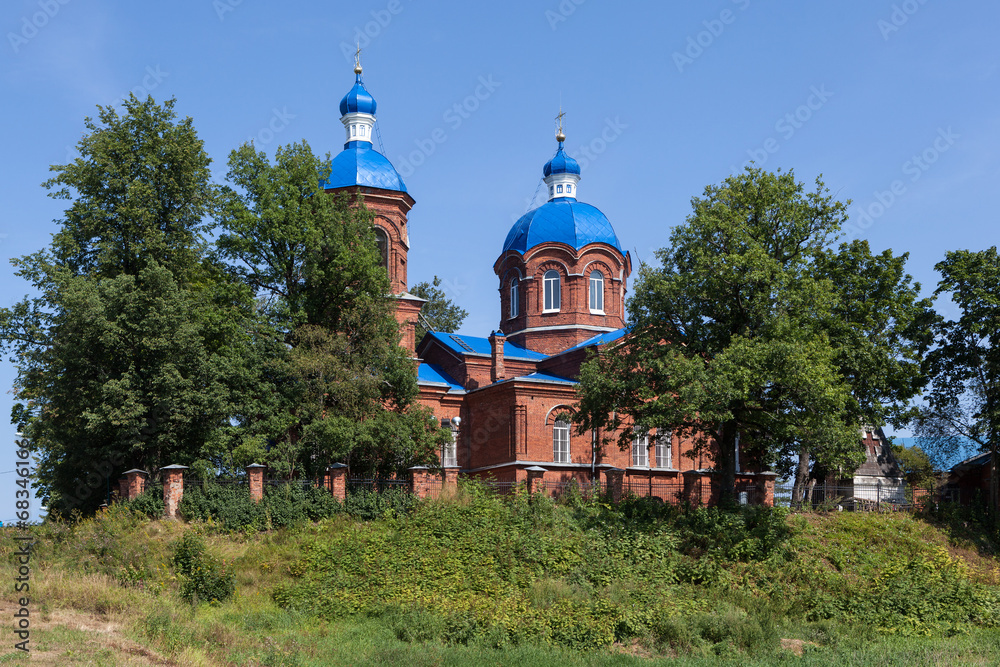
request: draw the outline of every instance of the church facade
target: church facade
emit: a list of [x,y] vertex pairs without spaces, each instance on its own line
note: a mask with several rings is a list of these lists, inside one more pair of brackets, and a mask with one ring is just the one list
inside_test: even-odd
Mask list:
[[[339,106],[347,138],[343,151],[333,159],[325,190],[362,198],[375,217],[376,232],[394,292],[401,329],[401,345],[413,355],[420,392],[419,399],[453,435],[453,443],[441,452],[441,464],[452,476],[459,474],[513,483],[540,477],[547,483],[590,482],[610,470],[622,476],[625,490],[676,501],[710,473],[711,457],[704,453],[695,455],[692,443],[667,430],[633,430],[629,451],[599,443],[618,434],[597,432],[578,434],[568,420],[576,405],[577,377],[588,354],[625,336],[625,301],[633,263],[604,213],[579,199],[580,166],[564,149],[565,137],[559,129],[555,154],[542,168],[549,200],[521,217],[508,232],[493,267],[497,282],[501,328],[485,337],[431,332],[416,342],[413,331],[423,301],[407,292],[407,255],[410,239],[406,216],[415,203],[398,172],[371,142],[377,104],[363,84],[360,65],[356,66],[356,82]],[[757,488],[752,472],[739,475],[738,487]]]

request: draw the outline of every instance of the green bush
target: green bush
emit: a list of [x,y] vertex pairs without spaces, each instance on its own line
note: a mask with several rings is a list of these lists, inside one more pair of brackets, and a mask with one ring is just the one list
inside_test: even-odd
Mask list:
[[204,602],[214,603],[228,600],[235,592],[235,575],[227,570],[225,565],[208,554],[203,539],[192,531],[187,531],[175,544],[172,562],[177,572],[183,579],[180,597],[193,603]]
[[417,506],[417,499],[407,488],[395,486],[380,491],[363,489],[348,492],[344,506],[344,511],[351,516],[361,519],[370,520],[403,516],[410,513]]
[[144,515],[152,519],[157,519],[163,517],[164,513],[163,490],[162,483],[157,481],[148,485],[142,494],[130,501],[123,501],[117,503],[129,508],[133,511]]
[[185,493],[179,508],[182,517],[187,520],[214,521],[230,532],[248,532],[292,526],[333,516],[343,511],[342,505],[325,489],[308,484],[294,483],[266,487],[262,501],[255,504],[245,486],[213,483],[209,482],[199,487],[193,487]]

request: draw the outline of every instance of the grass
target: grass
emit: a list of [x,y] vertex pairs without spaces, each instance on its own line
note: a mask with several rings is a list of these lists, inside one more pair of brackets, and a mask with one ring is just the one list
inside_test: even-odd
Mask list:
[[[994,541],[960,518],[842,513],[786,516],[781,512],[684,512],[640,502],[613,507],[598,502],[561,506],[548,501],[499,501],[471,490],[459,498],[424,503],[408,516],[364,522],[344,515],[273,531],[234,535],[214,524],[150,521],[121,509],[73,525],[56,523],[40,527],[32,565],[32,661],[40,664],[319,665],[737,665],[995,665],[1000,659],[1000,563],[992,552]],[[219,604],[191,604],[180,599],[183,578],[171,564],[175,545],[183,533],[198,533],[211,555],[235,574],[236,596]],[[12,534],[0,534],[0,553],[10,562]],[[12,628],[0,626],[3,647],[13,646]],[[20,652],[0,653],[0,663],[23,661]],[[14,595],[8,591],[1,614],[13,609]],[[953,519],[963,530],[946,528]]]

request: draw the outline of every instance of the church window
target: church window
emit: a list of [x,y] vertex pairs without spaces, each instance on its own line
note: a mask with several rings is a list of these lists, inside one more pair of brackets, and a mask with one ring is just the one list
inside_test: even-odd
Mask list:
[[452,430],[448,432],[449,438],[442,447],[441,460],[442,467],[453,467],[457,466],[457,449],[456,444],[455,431]]
[[672,468],[671,431],[667,430],[657,429],[655,445],[655,463],[657,468]]
[[568,194],[572,192],[572,188],[573,186],[569,184],[567,184],[566,187],[566,193]]
[[351,125],[351,135],[352,137],[357,135],[357,126],[355,125]]
[[632,467],[648,467],[648,459],[649,439],[648,432],[639,427],[635,427],[634,432],[634,437],[632,447]]
[[557,270],[549,270],[543,275],[544,298],[543,311],[558,311],[561,305],[560,292],[560,276]]
[[510,283],[510,317],[513,318],[518,316],[519,303],[518,302],[518,280],[515,276]]
[[570,463],[570,428],[568,423],[563,421],[557,421],[554,426],[553,431],[553,461],[557,463]]
[[382,229],[378,227],[375,227],[376,242],[378,247],[382,266],[388,270],[388,238],[386,232]]
[[590,311],[603,314],[604,310],[604,279],[603,274],[596,270],[591,272],[589,284],[590,290]]
[[549,189],[550,196],[554,195],[554,186],[550,186]]
[[366,137],[366,126],[362,125],[359,126],[360,130],[360,136],[364,137],[365,135]]
[[557,193],[562,193],[563,191],[563,187],[560,183],[560,185],[557,185],[556,190]]

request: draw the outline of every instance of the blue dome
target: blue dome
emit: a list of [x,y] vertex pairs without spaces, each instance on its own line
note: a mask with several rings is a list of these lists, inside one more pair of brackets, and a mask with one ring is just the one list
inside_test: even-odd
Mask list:
[[564,153],[562,141],[560,142],[557,152],[551,160],[544,165],[542,174],[546,177],[552,174],[567,173],[580,175],[581,171],[579,165],[576,160]]
[[362,83],[361,74],[357,74],[355,86],[345,96],[340,103],[340,112],[342,116],[352,112],[359,112],[374,115],[376,110],[376,101],[366,89]]
[[345,144],[345,149],[332,160],[330,177],[320,185],[326,189],[354,186],[362,186],[402,192],[407,192],[406,187],[401,177],[386,157],[372,148],[370,143],[361,141],[353,141]]
[[568,197],[554,199],[522,216],[513,226],[509,232],[504,243],[503,252],[514,250],[522,253],[538,244],[546,242],[562,242],[578,250],[591,243],[604,243],[612,246],[622,253],[621,246],[610,222],[602,212],[595,207]]

